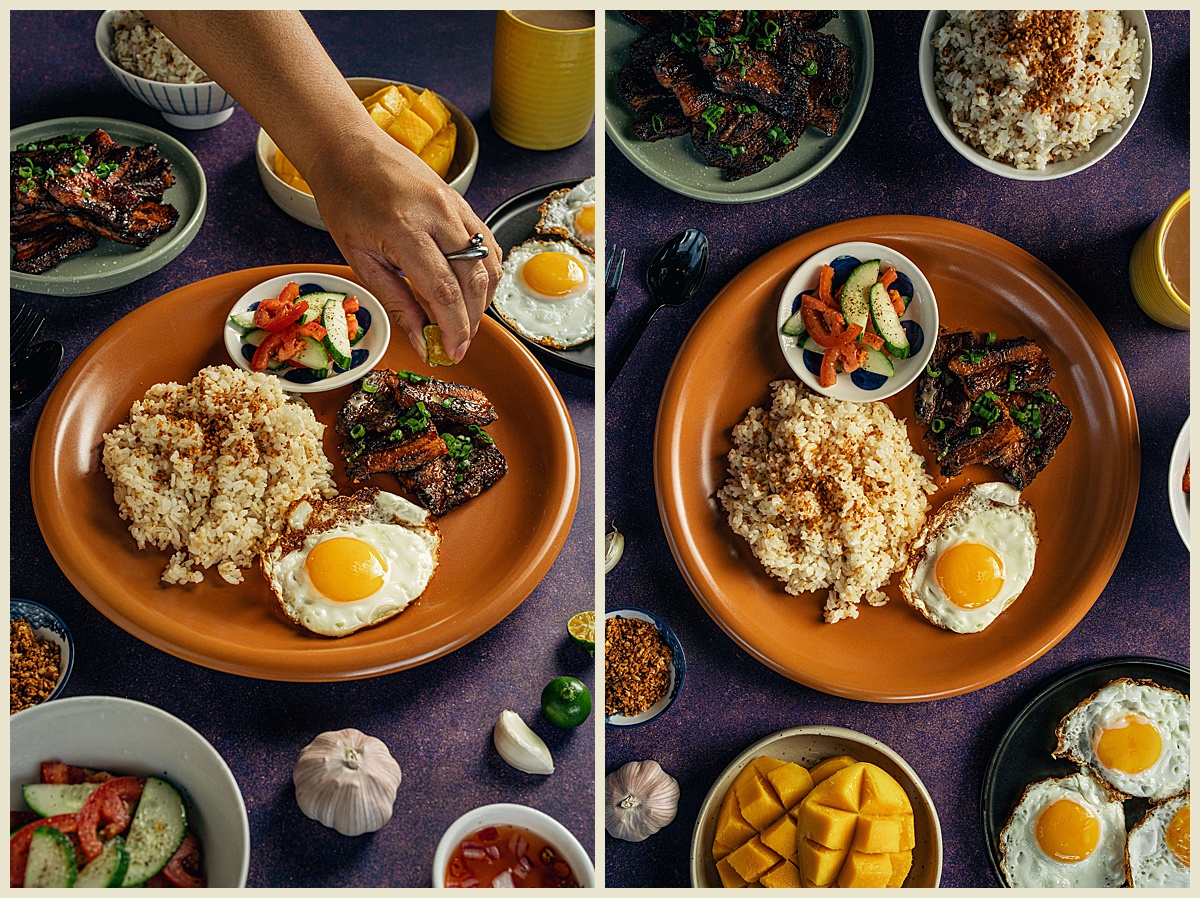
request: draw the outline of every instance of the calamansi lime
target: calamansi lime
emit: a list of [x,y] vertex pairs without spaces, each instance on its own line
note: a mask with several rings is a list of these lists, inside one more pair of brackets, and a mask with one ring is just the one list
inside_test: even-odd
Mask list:
[[552,724],[561,728],[574,728],[579,726],[589,717],[592,706],[592,698],[586,686],[576,678],[568,676],[562,676],[554,679],[544,688],[541,699],[541,707],[546,717]]
[[567,629],[572,641],[581,646],[589,655],[594,656],[595,640],[595,612],[591,610],[578,613],[571,617],[567,625]]

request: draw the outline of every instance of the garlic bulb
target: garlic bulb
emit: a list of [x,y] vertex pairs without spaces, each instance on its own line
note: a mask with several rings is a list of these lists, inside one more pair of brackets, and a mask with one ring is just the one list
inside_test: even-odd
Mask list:
[[674,820],[676,815],[680,791],[677,781],[663,770],[655,760],[629,762],[606,777],[605,829],[613,837],[632,842],[643,841]]
[[349,837],[378,830],[391,818],[398,787],[401,781],[401,769],[383,742],[356,729],[351,728],[320,734],[300,752],[293,774],[297,802],[305,815]]
[[493,741],[498,752],[507,763],[517,769],[526,773],[548,775],[554,773],[554,764],[549,750],[545,743],[515,712],[504,710],[500,714],[493,731]]

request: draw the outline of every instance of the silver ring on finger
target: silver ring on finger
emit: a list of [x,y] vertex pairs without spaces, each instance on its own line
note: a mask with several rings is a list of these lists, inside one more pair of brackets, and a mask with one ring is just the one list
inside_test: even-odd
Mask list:
[[489,247],[484,244],[484,238],[482,233],[477,233],[471,237],[469,245],[461,250],[445,254],[445,258],[449,261],[483,259],[488,257],[490,253]]

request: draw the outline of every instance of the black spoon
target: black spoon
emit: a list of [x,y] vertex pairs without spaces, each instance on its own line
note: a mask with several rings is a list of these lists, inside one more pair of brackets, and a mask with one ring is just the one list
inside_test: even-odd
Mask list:
[[57,341],[52,340],[38,343],[32,346],[10,363],[11,410],[16,411],[23,408],[39,396],[53,380],[62,361],[64,349],[63,345]]
[[612,364],[607,366],[606,390],[612,385],[654,314],[665,305],[682,305],[691,299],[699,288],[706,272],[709,255],[709,243],[705,234],[698,229],[689,228],[665,243],[652,259],[647,269],[646,282],[651,294],[651,300],[637,324],[617,353]]

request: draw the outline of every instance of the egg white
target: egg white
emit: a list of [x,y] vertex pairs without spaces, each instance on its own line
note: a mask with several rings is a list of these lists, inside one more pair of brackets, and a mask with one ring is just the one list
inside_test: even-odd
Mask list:
[[[1122,803],[1112,800],[1096,782],[1085,773],[1080,772],[1063,778],[1043,780],[1029,785],[1000,836],[1001,865],[1010,887],[1121,887],[1126,880],[1125,847],[1126,832]],[[1076,863],[1063,863],[1046,855],[1037,843],[1035,826],[1042,811],[1059,799],[1070,799],[1088,808],[1100,823],[1099,843],[1090,856]]]
[[594,230],[583,230],[577,224],[577,219],[580,212],[588,206],[595,207],[595,177],[590,177],[571,188],[565,188],[552,192],[539,208],[541,215],[537,228],[538,232],[545,235],[556,235],[566,239],[593,255],[596,243]]
[[[1107,684],[1077,706],[1063,719],[1056,731],[1058,746],[1053,754],[1085,766],[1120,795],[1160,801],[1175,796],[1187,789],[1190,779],[1190,699],[1180,693],[1149,682],[1122,678]],[[1156,763],[1147,770],[1134,774],[1109,769],[1102,764],[1096,754],[1095,741],[1104,727],[1129,715],[1139,715],[1153,723],[1162,741],[1162,751]]]
[[[595,266],[593,260],[584,252],[566,241],[532,239],[513,248],[505,259],[500,280],[494,297],[494,307],[500,316],[521,335],[542,345],[563,349],[590,341],[595,337]],[[524,264],[535,255],[544,252],[562,252],[568,254],[583,267],[586,277],[585,283],[579,291],[560,298],[541,295],[526,283],[521,274]]]
[[[1038,542],[1035,514],[1031,506],[1020,499],[1020,493],[1008,483],[971,484],[952,497],[932,516],[914,541],[900,587],[905,600],[938,626],[959,633],[974,633],[985,629],[1021,594],[1033,573]],[[1004,582],[998,594],[989,602],[976,608],[963,608],[955,604],[941,588],[936,575],[937,561],[946,550],[963,543],[978,543],[988,546],[1001,560]]]
[[[337,515],[335,520],[312,523],[312,519],[321,516],[305,512],[302,506],[296,529],[306,530],[301,545],[286,553],[266,552],[261,559],[264,574],[273,593],[288,617],[310,631],[327,636],[344,636],[398,614],[424,592],[437,568],[440,537],[436,528],[427,527],[428,513],[403,497],[377,491],[373,501],[351,506],[351,512]],[[369,544],[383,557],[386,568],[383,585],[373,594],[354,601],[338,601],[323,594],[310,580],[306,567],[308,556],[318,544],[339,537],[355,538]],[[344,502],[352,497],[337,497]]]
[[1190,869],[1175,856],[1166,842],[1166,831],[1177,811],[1190,803],[1190,794],[1186,793],[1172,800],[1151,807],[1142,819],[1129,832],[1127,843],[1127,856],[1131,883],[1134,888],[1161,887],[1189,888],[1190,884]]

